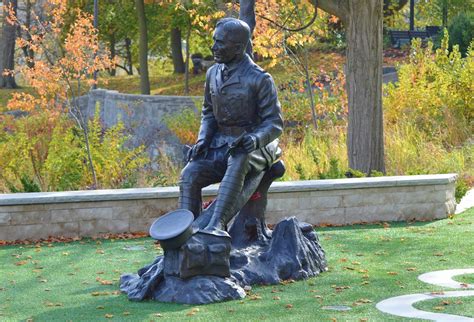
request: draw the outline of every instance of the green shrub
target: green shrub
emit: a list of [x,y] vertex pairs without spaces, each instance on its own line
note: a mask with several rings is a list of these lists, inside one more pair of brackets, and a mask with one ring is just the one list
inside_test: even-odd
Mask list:
[[466,56],[468,48],[474,37],[474,12],[463,12],[456,16],[452,21],[448,29],[449,33],[449,46],[451,50],[455,44],[459,46],[459,50],[463,56]]
[[[67,190],[88,189],[93,183],[87,161],[87,156],[82,134],[70,119],[64,116],[53,118],[49,112],[39,112],[15,119],[11,118],[1,118],[6,122],[4,127],[0,129],[0,191],[5,192],[61,191]],[[136,174],[149,160],[144,151],[144,147],[129,149],[124,146],[128,138],[124,133],[123,123],[119,123],[114,127],[104,130],[99,121],[98,114],[94,119],[89,122],[89,138],[92,156],[100,188],[118,188],[128,184],[133,181]]]
[[395,84],[388,84],[385,91],[384,102],[384,112],[387,126],[398,124],[413,124],[417,130],[424,133],[428,141],[440,141],[448,147],[458,146],[464,143],[472,133],[472,125],[474,118],[474,97],[472,93],[472,85],[474,81],[474,47],[469,47],[467,58],[462,58],[456,45],[450,53],[448,50],[448,36],[446,32],[441,47],[433,54],[431,42],[423,49],[419,39],[413,40],[409,63],[399,66],[399,82]]
[[[164,118],[164,122],[173,134],[177,136],[181,143],[190,145],[195,143],[197,139],[198,132],[200,127],[200,114],[193,109],[189,108],[182,111],[182,112],[171,115]],[[200,109],[197,110],[200,111]]]

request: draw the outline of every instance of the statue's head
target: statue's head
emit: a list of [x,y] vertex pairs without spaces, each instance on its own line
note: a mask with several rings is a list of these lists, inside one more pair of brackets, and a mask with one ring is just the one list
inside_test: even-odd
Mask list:
[[211,49],[213,53],[215,61],[219,63],[228,63],[239,60],[244,56],[247,45],[250,40],[250,28],[247,23],[241,20],[233,18],[223,18],[216,23],[216,28],[213,35],[214,43]]

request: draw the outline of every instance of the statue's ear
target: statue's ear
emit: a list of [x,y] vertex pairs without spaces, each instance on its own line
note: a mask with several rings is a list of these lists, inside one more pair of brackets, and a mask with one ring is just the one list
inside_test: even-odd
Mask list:
[[237,43],[235,49],[236,47],[236,52],[240,53],[244,53],[246,48],[246,46],[245,45],[241,43]]

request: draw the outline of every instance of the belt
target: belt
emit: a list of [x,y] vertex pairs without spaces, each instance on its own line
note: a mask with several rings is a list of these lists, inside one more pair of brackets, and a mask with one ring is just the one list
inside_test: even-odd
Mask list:
[[250,132],[252,131],[253,127],[251,126],[226,126],[218,125],[218,131],[222,133],[223,134],[231,136],[238,136],[245,132],[245,131]]

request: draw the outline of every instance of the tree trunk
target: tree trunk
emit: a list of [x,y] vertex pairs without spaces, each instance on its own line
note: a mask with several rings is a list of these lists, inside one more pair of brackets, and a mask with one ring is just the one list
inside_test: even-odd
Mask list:
[[171,31],[171,51],[174,69],[174,73],[182,74],[185,73],[185,64],[183,58],[181,40],[182,40],[181,35],[181,30],[178,28],[172,28]]
[[17,9],[17,0],[4,0],[3,20],[2,33],[0,37],[0,88],[16,88],[17,86],[13,75],[10,74],[6,75],[3,74],[4,70],[14,70],[14,55],[15,51],[16,25],[12,25],[7,22],[8,12],[7,8],[11,5],[16,15]]
[[[30,46],[26,45],[21,48],[23,52],[27,66],[30,68],[34,67],[34,52],[31,48]],[[31,24],[31,17],[32,5],[31,0],[27,0],[26,3],[25,22],[25,26],[29,31]],[[27,41],[31,41],[31,37],[29,33],[26,33],[24,36]],[[22,37],[22,32],[20,28],[17,28],[19,35],[18,37]]]
[[192,28],[191,24],[189,24],[186,36],[186,52],[185,71],[185,82],[184,95],[189,95],[189,75],[190,55],[190,42],[191,28]]
[[[116,54],[115,47],[116,43],[115,42],[115,34],[114,32],[110,34],[109,41],[110,58],[112,59],[114,58]],[[109,70],[109,72],[110,76],[114,76],[117,75],[117,69],[114,67]]]
[[[254,29],[256,25],[255,8],[255,0],[242,0],[244,1],[240,1],[240,4],[239,19],[245,21],[249,26],[251,30],[251,36],[253,33]],[[246,51],[246,52],[249,56],[253,58],[253,48],[252,41],[250,41],[247,46]]]
[[136,8],[138,17],[139,25],[139,54],[140,76],[140,81],[141,93],[145,95],[150,95],[150,86],[148,70],[148,42],[147,27],[145,11],[144,0],[135,0]]
[[349,164],[350,168],[369,174],[374,170],[385,173],[383,135],[382,98],[382,57],[383,42],[382,38],[383,20],[382,0],[352,0],[348,2],[349,12],[346,34],[347,39],[346,78],[349,111],[347,143]]
[[[116,55],[116,44],[115,33],[113,32],[110,36],[109,40],[110,44],[109,51],[110,49],[110,58],[113,59]],[[110,76],[116,76],[116,68],[114,67],[109,70]]]
[[126,67],[128,64],[128,69],[127,71],[128,75],[133,75],[133,66],[131,48],[131,39],[127,37],[126,39],[125,37],[125,41],[126,59]]
[[449,27],[448,26],[448,0],[442,0],[442,26],[445,28]]

